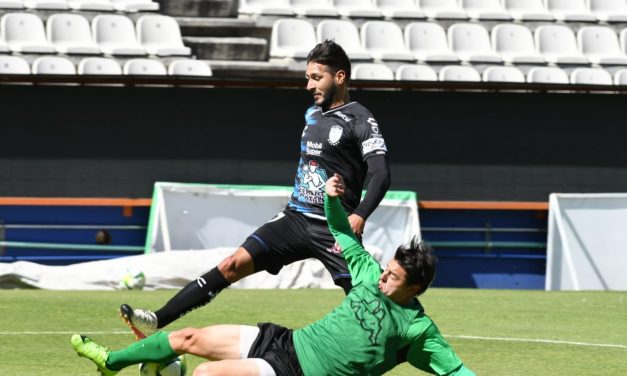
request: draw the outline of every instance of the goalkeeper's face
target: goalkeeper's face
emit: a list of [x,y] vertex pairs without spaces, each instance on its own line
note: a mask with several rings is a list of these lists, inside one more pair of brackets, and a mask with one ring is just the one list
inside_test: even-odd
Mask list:
[[420,286],[416,284],[407,285],[407,273],[395,259],[391,259],[379,279],[378,286],[381,292],[395,302],[402,305],[408,304],[418,292],[420,288]]
[[324,111],[342,104],[338,97],[338,87],[344,83],[344,71],[334,72],[332,70],[329,66],[313,62],[309,62],[306,69],[307,89],[313,96],[314,103]]

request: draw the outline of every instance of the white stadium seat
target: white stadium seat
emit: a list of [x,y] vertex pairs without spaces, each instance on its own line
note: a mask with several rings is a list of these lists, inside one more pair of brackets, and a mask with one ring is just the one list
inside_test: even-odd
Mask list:
[[449,27],[448,34],[449,45],[462,61],[473,62],[498,63],[503,62],[499,55],[493,52],[489,35],[487,31],[481,24],[465,23],[456,23]]
[[398,81],[437,81],[438,79],[437,74],[433,68],[427,65],[407,64],[403,64],[397,68],[395,75],[395,79]]
[[594,64],[623,65],[627,64],[627,55],[622,54],[620,49],[618,36],[614,30],[608,27],[600,26],[586,26],[579,29],[577,34],[577,38],[580,51]]
[[93,39],[99,46],[102,53],[113,55],[145,55],[147,51],[137,42],[135,27],[132,22],[128,17],[121,15],[106,15],[100,14],[91,21]]
[[404,41],[403,33],[399,26],[394,22],[382,21],[366,21],[361,28],[361,38],[362,44],[370,53],[375,59],[388,60],[415,61],[414,55],[406,48]]
[[0,74],[30,74],[31,72],[30,67],[28,63],[24,58],[16,56],[0,55]]
[[111,0],[112,3],[115,10],[120,11],[126,12],[149,11],[154,11],[159,10],[159,3],[148,0]]
[[496,53],[498,53],[505,62],[510,63],[544,63],[545,59],[536,50],[534,43],[533,35],[527,27],[519,24],[499,24],[492,29],[491,35],[492,45]]
[[616,22],[623,22],[627,21],[627,2],[624,0],[588,0],[589,7],[592,12],[599,21]]
[[73,54],[100,54],[99,46],[93,42],[89,23],[87,19],[81,15],[77,14],[54,14],[48,18],[46,25],[46,29],[48,40],[53,44],[56,51],[60,53]]
[[509,66],[492,66],[485,69],[482,76],[484,82],[502,82],[521,83],[525,83],[525,77],[523,73],[518,68]]
[[440,70],[439,75],[439,80],[442,81],[465,82],[481,82],[481,77],[477,70],[471,67],[467,66],[445,66]]
[[167,71],[164,65],[160,61],[151,59],[141,58],[137,58],[128,60],[124,65],[123,70],[124,75],[152,75],[157,76],[162,75],[166,75]]
[[67,0],[68,6],[69,4],[70,9],[77,10],[100,11],[113,11],[114,9],[111,0]]
[[376,4],[379,9],[384,17],[393,18],[418,19],[422,19],[426,18],[425,13],[417,7],[414,0],[376,0]]
[[482,20],[507,20],[512,19],[510,15],[502,6],[499,0],[459,0],[462,7],[467,13],[470,18]]
[[68,3],[64,0],[23,0],[24,7],[28,9],[45,10],[62,10],[69,9]]
[[364,17],[368,18],[373,17],[381,17],[381,13],[375,5],[369,0],[333,0],[333,3],[338,12],[340,16],[351,17]]
[[317,26],[316,31],[317,35],[317,39],[320,43],[328,39],[336,42],[341,45],[351,60],[368,60],[373,59],[371,55],[361,44],[361,40],[357,28],[353,22],[346,20],[322,20]]
[[616,71],[614,75],[614,84],[617,85],[627,85],[627,69],[622,69],[617,71]]
[[212,76],[212,71],[210,67],[206,62],[198,60],[190,59],[178,59],[170,63],[168,67],[168,74],[172,76],[203,76],[207,77]]
[[32,67],[32,73],[35,74],[66,75],[76,75],[76,69],[73,63],[69,60],[65,58],[56,56],[43,56],[38,58],[33,62]]
[[514,20],[525,21],[550,21],[554,20],[554,16],[546,8],[542,0],[503,0],[504,7],[510,14]]
[[191,49],[183,44],[180,29],[178,23],[173,17],[162,15],[146,15],[139,18],[136,23],[137,37],[138,41],[145,49],[148,54],[161,56],[184,55],[186,56],[191,55]]
[[571,83],[576,84],[604,85],[613,85],[613,80],[611,75],[606,70],[599,68],[578,68],[571,71],[570,79]]
[[537,28],[535,32],[535,37],[536,47],[548,62],[562,64],[585,64],[589,63],[588,59],[582,54],[578,50],[576,39],[572,31],[569,27],[562,25],[544,25]]
[[0,9],[23,9],[24,7],[22,0],[0,0]]
[[626,28],[622,30],[619,35],[619,41],[622,54],[627,55],[627,28]]
[[351,79],[358,80],[394,80],[394,74],[390,68],[383,64],[369,63],[363,63],[359,64],[355,64],[352,68]]
[[596,21],[596,17],[589,10],[586,5],[586,0],[545,0],[545,4],[548,10],[552,13],[556,20],[561,21],[584,21],[582,22]]
[[[4,41],[0,39],[0,52],[10,52],[10,50],[9,48]],[[1,39],[1,35],[0,37]]]
[[421,10],[423,10],[428,18],[443,19],[467,19],[468,15],[458,4],[457,0],[417,0]]
[[338,13],[334,6],[331,4],[331,0],[290,0],[290,4],[293,10],[296,15],[305,16],[332,17],[337,16]]
[[288,0],[239,0],[239,13],[245,14],[262,15],[293,15],[293,10]]
[[411,22],[405,28],[404,33],[406,45],[417,60],[427,62],[456,62],[460,60],[455,53],[451,50],[448,44],[446,33],[442,26],[437,23],[425,22]]
[[569,78],[566,72],[559,68],[555,67],[535,67],[531,68],[527,74],[527,83],[541,83],[562,84],[566,84],[570,83]]
[[306,58],[309,52],[316,45],[316,38],[313,26],[308,21],[299,19],[284,18],[276,21],[273,26],[272,31],[270,47],[270,57]]
[[108,58],[96,57],[89,57],[81,60],[78,65],[78,75],[122,75],[122,70],[120,64],[116,60]]
[[54,46],[47,40],[43,23],[41,19],[36,15],[31,13],[8,13],[3,15],[0,21],[0,44],[5,43],[11,51],[22,53],[54,53]]

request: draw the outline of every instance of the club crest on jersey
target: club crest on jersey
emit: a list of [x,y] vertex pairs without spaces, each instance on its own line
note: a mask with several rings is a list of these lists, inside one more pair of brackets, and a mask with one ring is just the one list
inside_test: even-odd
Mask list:
[[338,144],[341,138],[343,132],[343,128],[339,125],[335,125],[331,127],[329,134],[328,142],[332,145],[334,146]]

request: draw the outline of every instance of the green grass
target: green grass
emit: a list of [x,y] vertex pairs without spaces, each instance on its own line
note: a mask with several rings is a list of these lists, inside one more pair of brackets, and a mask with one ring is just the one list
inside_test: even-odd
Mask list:
[[[427,310],[465,363],[479,375],[627,375],[627,292],[555,292],[533,291],[443,289],[433,288],[421,299]],[[0,290],[0,375],[40,376],[45,375],[96,375],[90,361],[77,357],[69,345],[71,333],[89,334],[98,342],[114,349],[121,348],[135,339],[117,317],[117,306],[125,301],[139,307],[156,309],[172,295],[173,291],[142,292],[138,291],[100,292],[82,292],[27,290]],[[230,290],[223,292],[212,304],[191,313],[171,325],[170,330],[191,326],[199,327],[218,323],[253,324],[262,321],[270,321],[294,328],[300,327],[322,316],[341,301],[343,294],[338,290],[303,289],[299,290]],[[421,373],[403,364],[387,375],[415,375]],[[136,367],[122,371],[120,375],[139,375]],[[562,343],[564,342],[616,345],[612,347]],[[200,363],[202,359],[190,358],[189,363],[192,367]],[[527,340],[548,340],[557,342],[540,342]]]

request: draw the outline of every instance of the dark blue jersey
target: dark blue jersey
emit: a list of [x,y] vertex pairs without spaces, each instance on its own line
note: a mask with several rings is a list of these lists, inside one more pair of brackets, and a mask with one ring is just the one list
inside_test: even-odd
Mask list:
[[319,106],[310,106],[305,115],[306,124],[302,134],[299,166],[296,174],[293,194],[289,203],[289,207],[300,212],[324,217],[324,188],[327,179],[337,173],[343,177],[346,185],[346,192],[342,198],[343,207],[350,213],[358,206],[368,170],[366,159],[373,155],[384,155],[387,151],[384,139],[376,121],[370,112],[358,102],[352,102],[323,113]]

